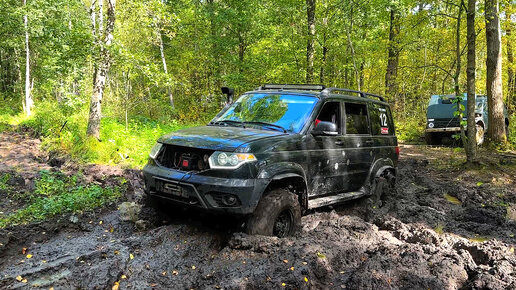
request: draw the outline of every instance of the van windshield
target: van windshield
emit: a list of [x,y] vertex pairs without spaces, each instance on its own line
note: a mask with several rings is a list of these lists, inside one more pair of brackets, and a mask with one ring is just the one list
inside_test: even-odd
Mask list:
[[304,126],[318,100],[315,96],[269,93],[253,93],[243,95],[224,112],[215,122],[231,121],[245,123],[245,126],[256,126],[267,127],[266,124],[271,124],[277,127],[279,126],[290,132],[298,133]]

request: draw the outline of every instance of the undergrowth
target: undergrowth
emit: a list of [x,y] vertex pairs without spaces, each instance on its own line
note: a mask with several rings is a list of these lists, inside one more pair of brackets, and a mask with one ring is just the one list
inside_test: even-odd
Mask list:
[[94,209],[115,201],[121,197],[123,192],[124,182],[120,181],[120,185],[103,187],[95,184],[91,185],[85,185],[81,183],[79,175],[67,176],[60,172],[40,171],[40,178],[36,181],[34,190],[25,197],[28,201],[26,206],[11,213],[6,216],[0,216],[0,228],[20,224],[26,224],[32,222],[44,220],[61,214],[70,213],[78,213]]
[[[75,159],[83,162],[105,164],[119,164],[129,167],[143,167],[146,162],[151,148],[159,137],[163,135],[179,129],[196,125],[195,123],[180,123],[174,120],[165,119],[157,120],[137,116],[129,119],[126,127],[125,121],[110,116],[115,115],[106,110],[105,116],[101,121],[101,130],[100,141],[86,136],[86,131],[88,116],[88,107],[71,107],[63,105],[59,105],[49,102],[40,102],[34,110],[34,114],[30,117],[26,117],[23,113],[14,114],[10,110],[0,114],[0,124],[28,129],[42,139],[42,146],[44,150],[64,153]],[[4,127],[0,126],[0,131],[5,131]]]

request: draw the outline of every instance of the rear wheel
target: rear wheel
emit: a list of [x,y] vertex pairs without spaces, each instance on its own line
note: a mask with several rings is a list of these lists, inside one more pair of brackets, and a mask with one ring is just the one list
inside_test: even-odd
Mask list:
[[283,237],[290,236],[300,229],[301,221],[301,208],[297,196],[293,193],[284,189],[276,189],[267,193],[261,200],[247,223],[247,233],[254,235],[263,235]]
[[484,137],[485,133],[484,128],[481,124],[477,123],[476,126],[476,141],[478,146],[482,145],[484,142]]

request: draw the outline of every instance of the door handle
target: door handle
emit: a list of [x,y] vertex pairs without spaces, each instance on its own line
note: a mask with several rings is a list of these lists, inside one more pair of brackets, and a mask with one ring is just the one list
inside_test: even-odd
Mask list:
[[344,145],[344,142],[342,141],[335,141],[335,145],[339,145],[340,147],[340,145]]
[[366,145],[370,145],[370,146],[374,144],[374,141],[372,140],[366,140],[365,143]]

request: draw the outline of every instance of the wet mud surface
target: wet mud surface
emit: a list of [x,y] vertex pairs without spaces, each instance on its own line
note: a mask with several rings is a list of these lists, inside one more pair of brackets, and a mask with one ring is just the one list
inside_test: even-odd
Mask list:
[[[397,190],[391,193],[380,208],[366,209],[363,200],[310,213],[302,218],[303,229],[297,236],[289,238],[250,236],[240,233],[241,221],[228,217],[216,217],[166,206],[158,210],[145,206],[138,172],[91,165],[85,172],[88,182],[100,182],[110,176],[124,176],[130,183],[129,191],[119,204],[76,216],[64,216],[36,224],[0,229],[0,288],[44,288],[65,289],[72,288],[103,289],[115,286],[124,289],[279,289],[516,289],[516,256],[514,252],[516,225],[512,210],[516,200],[516,186],[509,173],[502,182],[486,176],[485,184],[479,185],[478,176],[451,170],[439,170],[432,166],[433,158],[440,159],[444,157],[412,148],[404,152],[399,166]],[[49,157],[40,152],[29,156],[21,151],[10,157],[2,148],[23,145],[28,140],[21,138],[14,146],[5,134],[0,137],[0,171],[16,172],[25,179],[20,188],[26,190],[39,168],[51,167],[55,170],[73,171],[75,167],[63,163],[59,169],[49,164]],[[127,217],[127,201],[143,205],[134,218]],[[19,160],[24,160],[26,171],[14,168]],[[2,201],[0,207],[8,209],[10,205]]]

